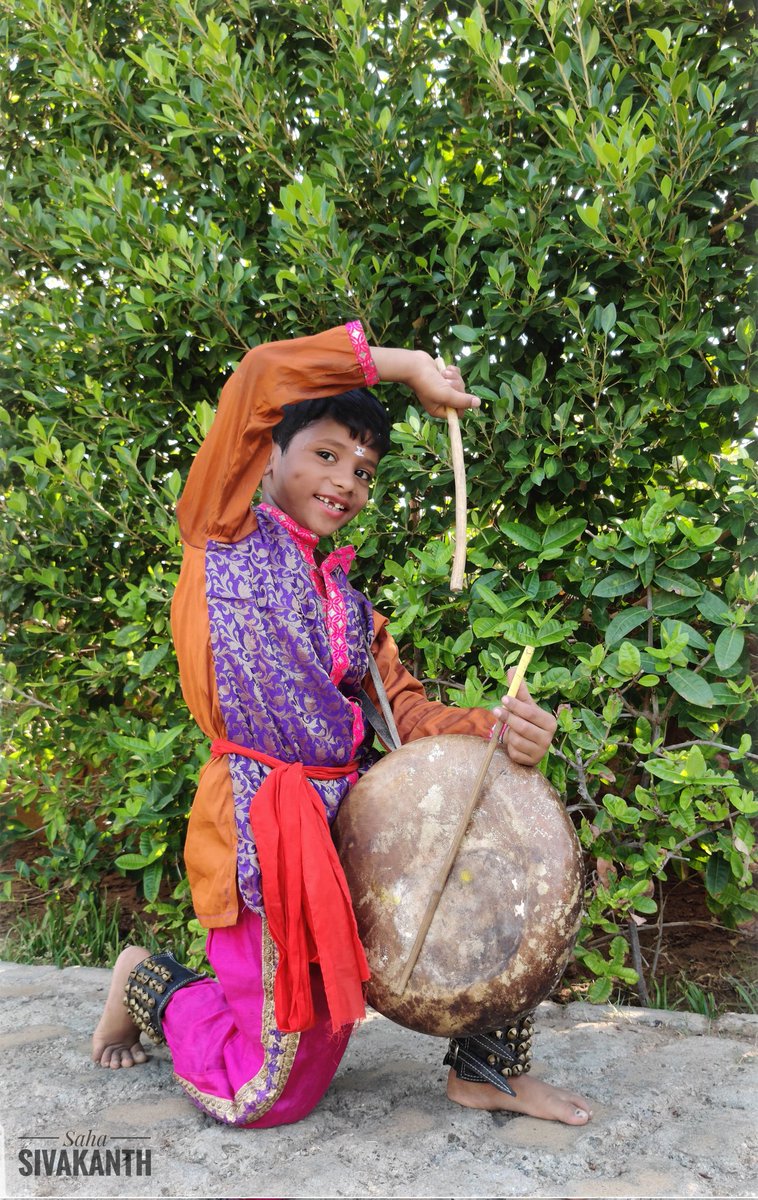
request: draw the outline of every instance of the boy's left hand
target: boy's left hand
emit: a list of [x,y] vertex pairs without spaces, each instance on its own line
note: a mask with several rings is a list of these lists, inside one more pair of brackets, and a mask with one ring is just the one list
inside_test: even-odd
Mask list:
[[[501,741],[512,760],[524,765],[533,766],[540,761],[549,748],[558,723],[553,714],[539,707],[531,697],[526,685],[523,681],[515,698],[503,697],[502,704],[493,708],[493,713],[498,720],[503,719],[507,722]],[[509,683],[515,672],[515,668],[511,668],[508,673]]]

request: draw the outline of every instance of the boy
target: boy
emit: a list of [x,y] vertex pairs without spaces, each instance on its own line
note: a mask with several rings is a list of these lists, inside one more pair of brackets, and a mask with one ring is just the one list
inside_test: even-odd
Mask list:
[[[384,620],[347,581],[352,549],[319,553],[319,538],[330,537],[363,509],[381,456],[390,447],[387,415],[366,387],[380,380],[408,383],[430,415],[479,405],[453,366],[441,375],[425,352],[369,347],[358,321],[314,336],[260,346],[247,354],[222,391],[218,413],[190,471],[178,510],[185,555],[171,613],[184,697],[212,746],[191,811],[185,854],[195,911],[209,931],[207,953],[218,980],[198,976],[166,954],[149,957],[140,946],[123,951],[93,1043],[93,1061],[115,1069],[145,1062],[138,1031],[170,1045],[177,1079],[195,1105],[224,1123],[263,1127],[302,1119],[324,1095],[342,1057],[353,1023],[363,1015],[362,985],[368,975],[340,865],[327,830],[346,792],[371,760],[358,693],[374,655],[402,741],[442,732],[490,735],[494,716],[509,718],[504,744],[515,761],[535,765],[548,749],[556,721],[532,701],[526,688],[492,712],[451,708],[427,700],[420,685],[402,666]],[[529,1018],[507,1034],[523,1052],[517,1072],[492,1039],[452,1039],[447,1096],[465,1106],[516,1111],[578,1125],[590,1119],[589,1105],[580,1095],[528,1078]],[[263,503],[250,508],[260,483]]]

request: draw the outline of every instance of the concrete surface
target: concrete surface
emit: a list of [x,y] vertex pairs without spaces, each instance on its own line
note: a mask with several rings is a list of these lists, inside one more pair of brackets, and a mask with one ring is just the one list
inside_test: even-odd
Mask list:
[[[728,1015],[713,1023],[696,1015],[575,1003],[563,1008],[547,1002],[538,1010],[534,1071],[554,1083],[576,1086],[594,1101],[595,1118],[587,1127],[573,1128],[522,1117],[461,1110],[444,1098],[443,1041],[410,1032],[372,1013],[356,1032],[335,1081],[317,1110],[300,1125],[248,1132],[219,1125],[195,1111],[173,1082],[170,1057],[164,1047],[142,1068],[109,1072],[89,1062],[89,1039],[107,991],[108,971],[0,963],[5,1195],[13,1197],[564,1197],[749,1197],[757,1194],[756,1117],[758,1016]],[[110,1175],[45,1175],[43,1149],[55,1170],[61,1169],[63,1147],[71,1169],[77,1147],[87,1171],[107,1167],[106,1151],[132,1149],[133,1175]]]

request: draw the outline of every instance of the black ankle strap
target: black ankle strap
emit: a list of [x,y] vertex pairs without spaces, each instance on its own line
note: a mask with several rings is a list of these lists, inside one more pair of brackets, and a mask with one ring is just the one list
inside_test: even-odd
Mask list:
[[208,977],[192,970],[179,963],[169,950],[150,956],[137,965],[130,974],[125,989],[124,1002],[131,1017],[140,1030],[148,1035],[155,1044],[159,1045],[165,1042],[161,1020],[163,1012],[169,1000],[177,990],[188,984]]

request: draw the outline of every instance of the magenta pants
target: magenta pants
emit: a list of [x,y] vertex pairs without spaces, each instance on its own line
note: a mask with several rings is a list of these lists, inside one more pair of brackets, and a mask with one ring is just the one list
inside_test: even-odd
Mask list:
[[295,1122],[305,1117],[325,1094],[346,1049],[351,1029],[332,1033],[320,971],[312,966],[311,979],[316,1015],[316,1026],[302,1033],[282,1033],[275,1024],[273,989],[276,951],[266,921],[242,906],[237,925],[209,931],[206,954],[218,978],[198,981],[177,990],[163,1013],[163,1030],[173,1057],[175,1076],[193,1104],[225,1124],[265,1128]]

